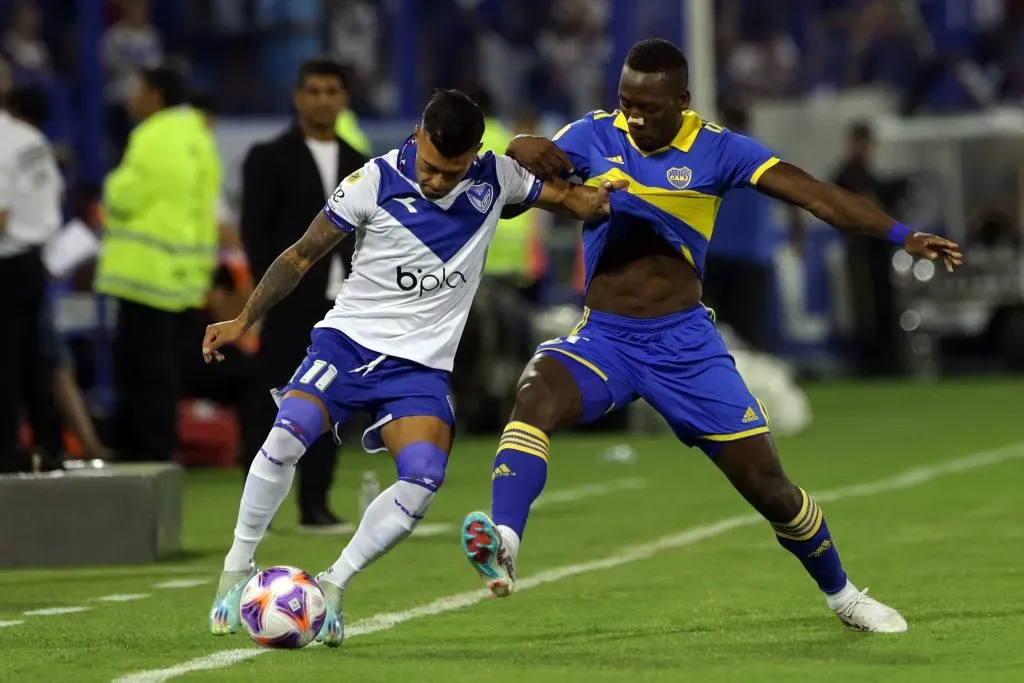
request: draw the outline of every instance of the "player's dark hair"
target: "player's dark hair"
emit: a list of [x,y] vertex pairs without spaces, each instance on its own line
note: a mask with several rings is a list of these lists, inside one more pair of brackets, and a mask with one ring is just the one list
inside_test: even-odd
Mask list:
[[296,87],[301,88],[308,76],[321,76],[336,77],[339,81],[343,89],[348,90],[348,77],[345,67],[337,61],[326,57],[318,57],[306,61],[300,66],[297,77]]
[[679,78],[684,88],[688,86],[688,63],[681,50],[670,41],[662,39],[646,39],[633,45],[628,52],[625,63],[631,70],[643,73],[657,73]]
[[23,120],[38,128],[48,123],[51,117],[51,105],[45,91],[38,87],[23,87],[13,89],[9,94],[7,104],[8,109],[14,116]]
[[423,112],[422,129],[439,152],[446,158],[456,158],[474,149],[480,144],[484,131],[484,117],[480,108],[471,98],[461,91],[452,89],[436,89]]
[[144,69],[140,72],[140,77],[147,86],[161,95],[164,107],[171,107],[183,105],[187,100],[187,90],[184,75],[178,70],[172,67],[163,66]]
[[490,117],[494,115],[494,109],[493,100],[488,90],[482,86],[477,86],[468,90],[468,95],[479,107],[485,117]]

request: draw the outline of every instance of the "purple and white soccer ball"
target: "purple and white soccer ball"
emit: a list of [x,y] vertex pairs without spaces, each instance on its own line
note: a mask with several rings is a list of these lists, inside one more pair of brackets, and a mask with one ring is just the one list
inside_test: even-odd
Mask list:
[[303,570],[289,566],[275,566],[261,571],[246,584],[241,597],[240,614],[243,626],[255,642],[265,647],[293,649],[302,648],[314,640],[322,627],[327,615],[327,600],[321,588],[313,577]]

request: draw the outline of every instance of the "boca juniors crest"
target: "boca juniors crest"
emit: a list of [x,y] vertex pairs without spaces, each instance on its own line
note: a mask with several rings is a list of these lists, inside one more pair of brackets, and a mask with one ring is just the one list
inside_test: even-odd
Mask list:
[[688,167],[676,167],[668,169],[666,175],[668,182],[674,187],[681,190],[686,188],[690,183],[692,179],[692,170]]
[[491,207],[494,197],[494,192],[492,186],[488,183],[483,182],[472,185],[466,192],[470,203],[480,212],[486,214]]

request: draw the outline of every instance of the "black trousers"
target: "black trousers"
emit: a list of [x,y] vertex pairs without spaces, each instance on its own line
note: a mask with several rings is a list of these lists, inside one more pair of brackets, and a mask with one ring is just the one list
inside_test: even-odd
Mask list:
[[113,421],[112,445],[119,459],[125,461],[169,461],[173,459],[177,446],[178,405],[182,390],[179,366],[179,338],[182,314],[160,310],[125,300],[119,300],[116,336],[114,340],[114,377],[117,405]]
[[53,456],[59,455],[61,448],[59,421],[53,390],[54,374],[52,359],[40,350],[43,346],[42,332],[46,301],[46,274],[38,249],[24,254],[0,259],[0,306],[5,326],[0,338],[0,461],[4,464],[10,463],[17,448],[20,422],[23,411],[29,419],[36,444]]
[[898,346],[898,323],[893,290],[890,278],[890,264],[894,247],[887,242],[860,235],[847,235],[846,266],[852,298],[856,366],[859,374],[870,376],[890,376],[900,373]]
[[770,351],[771,341],[768,326],[773,280],[772,265],[735,259],[721,258],[708,258],[704,272],[704,303],[714,309],[718,320],[727,324],[756,349],[762,351]]
[[[252,388],[240,414],[243,446],[239,464],[243,472],[247,472],[252,462],[265,440],[276,419],[277,408],[269,393],[272,388],[285,386],[306,355],[308,336],[300,333],[295,335],[299,343],[274,344],[261,346],[254,365]],[[302,514],[328,509],[328,493],[333,482],[337,459],[337,448],[330,434],[323,434],[309,449],[301,459],[298,468],[298,504]]]

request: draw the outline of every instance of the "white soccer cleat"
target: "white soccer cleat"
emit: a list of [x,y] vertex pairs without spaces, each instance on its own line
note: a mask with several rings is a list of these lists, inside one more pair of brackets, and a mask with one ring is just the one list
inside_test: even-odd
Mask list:
[[860,631],[878,633],[902,633],[908,631],[908,625],[905,619],[899,612],[867,595],[868,589],[859,590],[849,581],[846,587],[837,594],[827,596],[828,603],[840,620],[850,628]]
[[472,566],[484,580],[487,587],[493,597],[502,598],[510,596],[514,592],[515,580],[515,558],[511,543],[505,540],[499,529],[487,515],[481,512],[474,512],[467,516],[463,525],[462,542],[463,548]]

